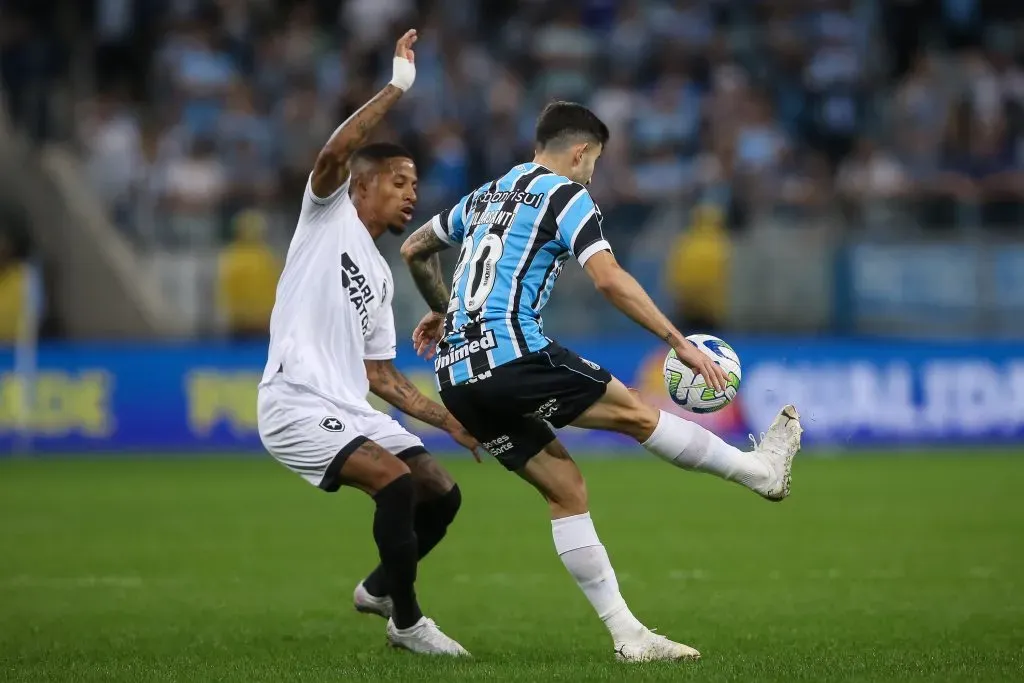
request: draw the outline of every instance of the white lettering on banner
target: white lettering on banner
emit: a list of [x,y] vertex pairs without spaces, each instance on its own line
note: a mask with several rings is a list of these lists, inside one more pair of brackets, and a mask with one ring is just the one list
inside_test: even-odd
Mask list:
[[792,402],[800,408],[805,429],[811,438],[832,441],[868,436],[875,437],[933,437],[1011,434],[1024,428],[1024,359],[1003,363],[966,359],[933,360],[915,367],[905,362],[877,364],[866,361],[842,363],[768,363],[752,364],[746,368],[741,396],[746,416],[752,426],[769,425],[783,403]]
[[1024,424],[1024,361],[1014,361],[1002,367],[986,361],[967,360],[963,361],[934,361],[925,365],[922,374],[923,393],[922,422],[928,431],[940,434],[952,431],[972,435],[988,432],[1011,433]]
[[1019,423],[1024,420],[1024,360],[1014,362],[1009,365],[1008,376],[1008,380],[1011,390],[1011,396],[1006,403],[1006,409],[1009,415]]
[[859,415],[870,415],[876,428],[881,431],[898,433],[912,430],[914,420],[912,386],[913,375],[910,366],[904,363],[898,363],[888,366],[884,372],[878,372],[878,368],[868,363],[856,362],[850,366],[849,381],[850,396],[844,415],[846,424],[856,423]]

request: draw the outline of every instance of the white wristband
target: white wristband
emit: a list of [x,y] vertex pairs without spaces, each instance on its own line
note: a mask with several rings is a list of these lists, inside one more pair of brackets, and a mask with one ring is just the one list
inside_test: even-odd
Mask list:
[[406,92],[414,83],[416,73],[415,66],[411,61],[401,57],[396,56],[393,60],[393,75],[390,84]]

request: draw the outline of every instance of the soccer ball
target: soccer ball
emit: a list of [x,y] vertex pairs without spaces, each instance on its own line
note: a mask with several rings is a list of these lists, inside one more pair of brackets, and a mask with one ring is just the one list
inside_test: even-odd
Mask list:
[[712,359],[724,369],[728,377],[728,383],[725,392],[718,392],[707,386],[702,375],[696,374],[678,358],[675,350],[671,350],[666,357],[663,368],[665,385],[672,400],[683,409],[696,413],[709,413],[717,411],[729,404],[736,397],[741,381],[741,365],[737,354],[730,345],[715,336],[703,334],[696,334],[687,336],[687,340]]

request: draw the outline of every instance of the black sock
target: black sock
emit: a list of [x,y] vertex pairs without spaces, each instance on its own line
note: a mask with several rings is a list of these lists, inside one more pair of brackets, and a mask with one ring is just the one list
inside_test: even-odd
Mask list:
[[413,526],[414,510],[414,485],[411,475],[404,474],[380,490],[374,497],[376,508],[373,525],[373,533],[378,549],[388,594],[393,602],[393,619],[397,628],[408,628],[415,624],[422,616],[415,594],[415,583],[417,568],[417,541]]
[[[457,483],[448,492],[437,498],[418,503],[415,508],[414,527],[417,539],[417,548],[418,558],[422,559],[444,538],[448,527],[454,519],[461,505],[461,493]],[[387,595],[386,580],[383,567],[378,565],[364,581],[364,588],[372,595],[379,597]]]

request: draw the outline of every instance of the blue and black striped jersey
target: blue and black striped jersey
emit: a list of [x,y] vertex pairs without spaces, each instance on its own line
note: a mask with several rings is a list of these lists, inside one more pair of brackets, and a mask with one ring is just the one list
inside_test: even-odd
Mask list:
[[490,370],[545,347],[551,341],[544,336],[540,312],[548,300],[566,259],[571,253],[582,266],[594,253],[611,249],[601,230],[602,215],[585,187],[532,162],[513,167],[508,173],[468,194],[457,205],[433,218],[433,231],[448,245],[461,245],[461,252],[454,275],[444,334],[435,363],[440,388],[485,378]]

